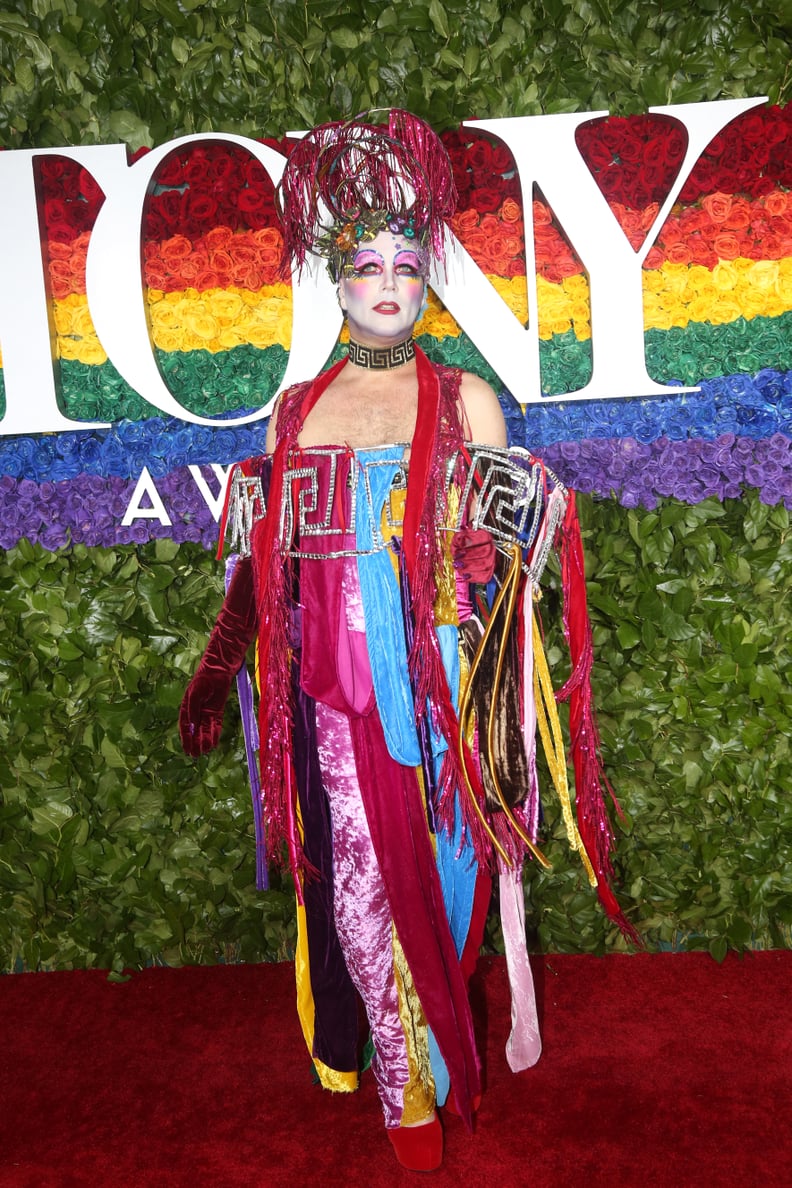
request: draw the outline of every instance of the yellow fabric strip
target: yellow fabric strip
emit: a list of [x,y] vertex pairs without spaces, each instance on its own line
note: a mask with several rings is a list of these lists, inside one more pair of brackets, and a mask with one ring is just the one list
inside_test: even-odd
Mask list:
[[[459,626],[455,572],[451,548],[452,534],[449,530],[443,536],[442,567],[437,576],[437,595],[434,607],[435,625],[449,625]],[[447,509],[446,524],[451,525],[456,523],[459,510],[460,490],[453,482],[447,493]]]
[[[501,588],[506,597],[507,607],[504,623],[500,629],[501,637],[491,694],[487,730],[487,748],[490,776],[503,813],[512,829],[539,863],[546,869],[552,869],[552,865],[515,818],[504,797],[498,777],[494,740],[498,700],[506,651],[505,644],[515,613],[521,576],[522,553],[519,544],[512,545],[512,558],[510,571]],[[493,605],[493,612],[485,633],[485,640],[495,619],[495,608],[501,604],[499,598]]]
[[560,804],[570,846],[579,853],[591,887],[597,886],[597,878],[584,847],[573,815],[568,783],[563,737],[552,685],[536,614],[532,615],[533,623],[534,665],[534,688],[538,727],[550,773]]
[[[358,1087],[358,1071],[345,1072],[332,1069],[312,1054],[315,1029],[315,1004],[311,987],[306,911],[304,905],[296,897],[297,941],[295,955],[295,973],[298,1016],[305,1041],[321,1084],[326,1089],[338,1092],[354,1092]],[[297,824],[301,840],[303,836],[302,823],[298,804],[297,809]],[[258,646],[256,652],[258,684]]]
[[[507,867],[513,865],[496,837],[469,779],[463,751],[463,739],[467,741],[470,735],[470,726],[473,719],[472,689],[481,658],[492,634],[499,622],[498,616],[502,603],[508,599],[505,621],[501,630],[501,640],[505,639],[514,611],[520,576],[521,554],[519,546],[513,545],[510,571],[494,600],[487,625],[480,640],[466,679],[460,686],[458,754],[466,792],[478,819],[496,852]],[[493,709],[489,717],[487,737],[490,774],[503,813],[513,831],[545,869],[551,869],[552,865],[517,821],[504,798],[498,781],[492,743],[494,715],[503,657],[502,649],[499,655],[491,701]]]
[[313,1047],[315,1016],[315,1010],[310,978],[305,907],[297,903],[297,944],[295,954],[295,968],[297,995],[297,1008],[302,1032],[321,1084],[326,1089],[337,1092],[354,1092],[358,1086],[358,1072],[340,1072],[329,1067],[313,1055]]
[[401,1125],[410,1125],[421,1121],[429,1116],[435,1108],[435,1088],[429,1053],[427,1024],[402,947],[393,928],[393,943],[394,971],[398,996],[399,1014],[405,1038],[408,1061],[409,1079],[404,1088]]

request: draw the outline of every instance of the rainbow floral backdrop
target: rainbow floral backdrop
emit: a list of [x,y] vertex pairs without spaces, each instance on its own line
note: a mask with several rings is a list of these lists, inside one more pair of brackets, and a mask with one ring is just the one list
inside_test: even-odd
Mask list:
[[[700,386],[700,392],[649,400],[572,400],[520,408],[506,392],[501,393],[513,441],[531,446],[573,487],[651,509],[665,495],[693,504],[709,496],[736,498],[753,486],[766,504],[792,505],[792,105],[754,110],[736,120],[711,142],[690,176],[645,263],[643,288],[647,369],[660,383]],[[86,244],[104,195],[87,172],[65,157],[40,158],[42,203],[63,405],[70,417],[114,421],[112,429],[0,439],[0,546],[10,547],[23,536],[52,549],[75,543],[110,545],[163,536],[214,544],[218,526],[188,467],[199,465],[217,490],[210,463],[226,464],[263,449],[265,424],[217,430],[164,418],[127,386],[108,360],[94,332],[85,295]],[[291,289],[279,271],[281,245],[271,184],[260,164],[232,145],[210,142],[170,154],[158,171],[144,220],[144,271],[152,339],[166,384],[187,409],[214,418],[264,406],[275,392],[284,370],[291,323]],[[500,143],[463,129],[445,135],[461,196],[453,230],[518,318],[527,320],[523,211],[513,160]],[[685,154],[685,131],[668,117],[640,116],[592,121],[578,129],[578,146],[632,245],[641,246]],[[539,193],[534,201],[542,392],[569,394],[585,385],[591,368],[588,284],[584,268]],[[503,385],[434,296],[417,330],[429,357],[479,372],[500,389]],[[143,466],[147,466],[173,523],[141,518],[124,528],[121,523]],[[267,142],[284,152],[289,142]]]

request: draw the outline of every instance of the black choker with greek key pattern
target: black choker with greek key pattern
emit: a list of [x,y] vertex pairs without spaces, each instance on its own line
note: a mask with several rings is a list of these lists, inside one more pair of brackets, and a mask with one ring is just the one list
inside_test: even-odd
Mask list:
[[415,348],[413,340],[409,338],[398,344],[388,347],[371,347],[349,339],[349,355],[350,361],[358,366],[368,369],[392,369],[408,363],[415,358]]

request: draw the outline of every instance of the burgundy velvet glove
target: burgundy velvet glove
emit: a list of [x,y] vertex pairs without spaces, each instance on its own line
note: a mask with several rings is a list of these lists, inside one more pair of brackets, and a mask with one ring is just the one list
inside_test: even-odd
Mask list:
[[256,628],[255,600],[251,559],[247,557],[238,560],[224,603],[211,634],[203,658],[185,693],[180,710],[179,727],[183,749],[190,756],[199,756],[214,748],[219,741],[224,709],[232,683],[244,660]]
[[495,544],[489,531],[483,528],[478,529],[462,528],[455,533],[452,542],[452,554],[455,568],[466,581],[477,583],[487,583],[492,577],[495,569],[496,553]]

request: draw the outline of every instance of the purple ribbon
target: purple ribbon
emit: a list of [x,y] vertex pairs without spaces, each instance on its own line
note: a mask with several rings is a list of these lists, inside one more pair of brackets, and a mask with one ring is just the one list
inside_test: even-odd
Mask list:
[[[253,808],[256,850],[256,886],[259,891],[269,889],[268,873],[266,859],[266,842],[261,799],[261,785],[258,759],[259,741],[258,725],[254,709],[252,685],[247,665],[243,663],[236,677],[236,683],[240,706]],[[236,553],[227,558],[225,576],[225,589],[227,593],[239,557]]]

